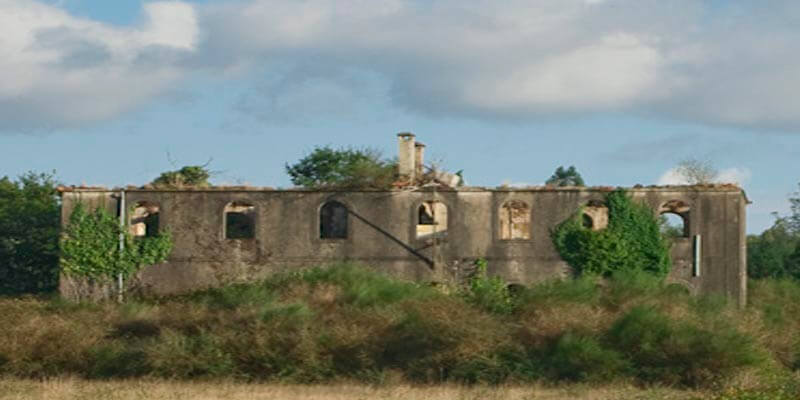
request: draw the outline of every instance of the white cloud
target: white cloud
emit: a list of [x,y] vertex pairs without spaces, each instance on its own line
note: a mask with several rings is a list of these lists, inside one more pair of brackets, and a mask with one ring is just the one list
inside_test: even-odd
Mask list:
[[663,173],[657,181],[657,185],[678,185],[689,184],[685,177],[680,174],[676,168],[671,168]]
[[627,112],[693,121],[751,127],[800,128],[800,97],[793,94],[800,91],[800,54],[790,49],[800,40],[800,31],[792,28],[791,19],[800,15],[800,9],[787,0],[768,5],[742,0],[723,5],[687,0],[664,1],[656,0],[540,0],[536,1],[440,0],[431,3],[412,0],[302,0],[251,0],[243,3],[210,7],[204,11],[209,35],[216,38],[209,44],[207,57],[228,60],[228,66],[257,65],[278,58],[307,68],[308,59],[321,68],[332,66],[369,70],[389,80],[391,102],[413,111],[430,114],[517,119],[562,113]]
[[501,184],[500,186],[502,187],[519,188],[525,188],[538,187],[545,186],[545,184],[543,183],[533,183],[519,182],[515,182],[510,179],[504,179]]
[[749,169],[745,168],[740,168],[734,167],[732,168],[724,169],[719,172],[715,180],[719,183],[732,183],[741,185],[747,183],[751,179],[752,173]]
[[35,130],[77,125],[113,117],[153,98],[181,78],[183,72],[178,60],[196,48],[199,30],[194,10],[191,6],[178,2],[158,2],[146,4],[144,8],[145,17],[142,26],[133,28],[119,28],[72,16],[55,7],[24,0],[1,0],[0,5],[0,70],[3,78],[0,82],[0,130]]
[[[714,179],[714,183],[729,183],[743,185],[750,181],[752,173],[748,168],[738,167],[731,167],[719,171]],[[659,178],[657,182],[658,185],[684,185],[689,183],[685,177],[679,172],[677,168],[671,168],[663,173]]]
[[[800,35],[793,22],[800,16],[800,6],[790,0],[717,2],[688,0],[509,0],[500,2],[489,0],[236,0],[192,6],[178,1],[144,3],[144,22],[136,28],[120,28],[69,15],[55,7],[28,0],[0,0],[0,128],[73,125],[115,116],[165,91],[186,75],[205,70],[223,79],[230,74],[281,74],[290,82],[316,82],[330,90],[307,90],[307,96],[329,93],[332,102],[364,96],[351,87],[348,74],[328,74],[329,70],[361,71],[386,81],[387,93],[379,95],[397,106],[416,113],[477,118],[523,119],[564,113],[623,112],[744,127],[800,129],[800,53],[795,51]],[[263,97],[293,99],[285,104],[304,104],[300,93],[275,93],[293,86],[281,83],[263,91]]]
[[144,4],[144,11],[148,17],[147,22],[139,32],[142,42],[147,45],[157,45],[189,50],[194,50],[198,38],[199,28],[194,9],[191,5],[180,2],[159,2]]

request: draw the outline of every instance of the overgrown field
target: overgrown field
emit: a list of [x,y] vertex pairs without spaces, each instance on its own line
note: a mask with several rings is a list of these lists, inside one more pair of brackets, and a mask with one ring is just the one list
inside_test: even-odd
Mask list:
[[0,400],[25,400],[32,399],[65,400],[99,399],[108,400],[279,400],[532,400],[600,400],[604,399],[649,400],[675,400],[700,397],[703,393],[667,388],[644,388],[622,385],[599,386],[593,385],[568,385],[557,387],[546,387],[538,385],[506,386],[466,385],[431,385],[427,386],[403,384],[371,385],[339,383],[319,385],[309,384],[247,383],[226,381],[200,382],[142,379],[118,381],[105,381],[55,378],[43,381],[12,379],[0,379]]
[[750,305],[744,311],[718,297],[692,297],[680,286],[668,286],[644,274],[617,275],[605,280],[591,278],[545,283],[509,294],[501,281],[486,278],[476,279],[468,288],[446,290],[390,279],[361,267],[341,265],[276,276],[258,284],[230,286],[179,297],[114,304],[76,304],[62,301],[31,298],[0,300],[0,376],[7,379],[67,377],[110,379],[142,377],[184,380],[232,380],[244,382],[319,383],[339,382],[437,384],[441,383],[528,384],[544,385],[569,383],[637,385],[695,389],[735,399],[799,398],[800,386],[800,284],[790,281],[754,281],[750,289]]

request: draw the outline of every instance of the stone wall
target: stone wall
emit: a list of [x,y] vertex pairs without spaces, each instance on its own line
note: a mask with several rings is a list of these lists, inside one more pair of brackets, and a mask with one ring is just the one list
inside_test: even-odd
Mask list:
[[[167,263],[144,268],[133,283],[137,290],[154,295],[172,294],[234,282],[256,280],[278,271],[345,260],[356,261],[405,279],[420,281],[439,281],[464,277],[476,258],[486,258],[491,274],[500,275],[510,283],[525,284],[570,275],[570,269],[558,255],[550,239],[550,230],[572,215],[579,207],[601,203],[608,190],[603,188],[552,188],[506,189],[461,188],[457,190],[375,191],[355,192],[253,189],[249,188],[212,188],[203,190],[175,190],[127,189],[126,197],[128,204],[146,203],[159,209],[159,226],[172,232],[175,247]],[[693,293],[719,293],[736,299],[741,305],[746,301],[745,208],[747,201],[741,190],[734,187],[666,187],[629,189],[635,199],[644,202],[657,211],[671,210],[682,215],[688,223],[687,237],[676,238],[671,251],[674,265],[669,279],[687,286]],[[320,239],[320,209],[328,201],[341,202],[350,212],[347,219],[347,237],[343,239]],[[512,200],[525,203],[530,211],[528,238],[501,239],[503,205]],[[253,206],[254,238],[226,239],[226,209],[232,203]],[[116,213],[119,191],[73,189],[62,192],[64,222],[77,200],[104,206]],[[446,205],[446,231],[430,234],[432,227],[417,228],[421,205],[436,200]],[[699,277],[694,272],[694,238],[701,235]],[[64,280],[61,293],[73,297],[75,282]]]

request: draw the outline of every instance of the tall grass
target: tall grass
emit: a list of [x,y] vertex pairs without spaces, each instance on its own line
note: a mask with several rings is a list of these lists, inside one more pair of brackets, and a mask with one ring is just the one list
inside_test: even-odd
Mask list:
[[466,293],[467,288],[445,292],[429,286],[392,279],[364,267],[345,264],[278,275],[259,283],[213,289],[182,296],[117,304],[77,304],[55,299],[0,299],[0,375],[24,378],[79,376],[91,379],[142,377],[181,379],[227,379],[297,383],[352,381],[377,383],[395,380],[424,383],[622,382],[704,388],[725,386],[749,389],[760,387],[768,379],[788,376],[800,365],[800,330],[800,285],[794,282],[765,281],[752,283],[750,307],[742,310],[720,298],[693,297],[680,287],[670,286],[641,273],[543,283],[511,293],[489,286],[499,297]]

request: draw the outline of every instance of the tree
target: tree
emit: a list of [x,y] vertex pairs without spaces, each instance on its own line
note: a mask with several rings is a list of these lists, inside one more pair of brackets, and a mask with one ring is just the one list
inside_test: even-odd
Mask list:
[[210,186],[209,179],[211,174],[206,165],[195,166],[185,166],[178,170],[164,172],[152,182],[153,185],[172,188],[189,187],[206,187]]
[[[153,236],[133,238],[126,226],[121,225],[118,219],[103,208],[99,208],[89,213],[82,204],[78,203],[71,213],[68,225],[66,226],[61,239],[61,263],[64,273],[83,278],[106,280],[112,280],[121,275],[125,280],[146,265],[152,265],[165,261],[172,250],[172,241],[169,232],[162,231]],[[120,249],[120,236],[124,244]]]
[[685,183],[691,185],[706,184],[710,184],[714,182],[718,175],[718,172],[708,160],[700,160],[693,158],[688,158],[678,163],[676,170],[677,175],[681,177]]
[[752,278],[777,278],[792,277],[800,279],[800,237],[790,228],[789,219],[776,216],[776,221],[772,226],[759,235],[749,235],[747,241],[748,275]]
[[[788,218],[790,226],[794,234],[800,235],[800,191],[793,193],[793,197],[789,197],[791,212],[791,214]],[[800,182],[797,186],[800,187]]]
[[747,239],[748,253],[748,275],[753,278],[779,278],[792,277],[800,280],[800,192],[795,192],[789,199],[791,206],[791,214],[783,217],[774,212],[775,224],[759,235],[749,235]]
[[563,166],[559,166],[554,173],[546,182],[547,185],[562,186],[585,186],[583,179],[574,166],[570,166],[567,170]]
[[0,178],[0,294],[15,294],[49,292],[55,290],[58,284],[58,240],[60,221],[60,207],[54,174],[30,172],[19,177],[15,183],[7,177]]
[[310,153],[292,165],[286,164],[285,168],[295,185],[313,188],[321,187],[366,188],[383,189],[390,188],[397,178],[397,172],[396,163],[381,159],[380,153],[373,149],[362,149],[346,148],[334,149],[328,146],[317,147]]

